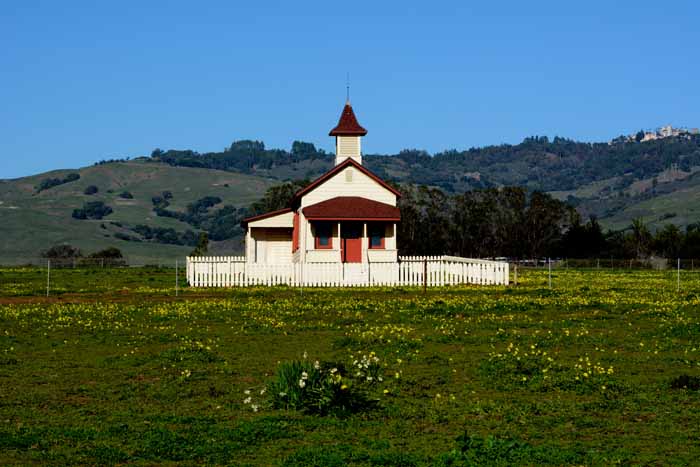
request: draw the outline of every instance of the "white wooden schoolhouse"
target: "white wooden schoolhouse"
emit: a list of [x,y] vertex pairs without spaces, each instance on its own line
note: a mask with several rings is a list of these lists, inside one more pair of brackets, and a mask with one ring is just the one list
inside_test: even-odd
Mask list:
[[400,219],[400,212],[396,204],[400,193],[362,165],[361,140],[367,132],[358,122],[349,101],[344,108],[337,126],[328,133],[336,139],[335,166],[296,194],[289,208],[245,219],[242,223],[246,229],[245,254],[247,261],[254,263],[280,264],[291,263],[345,263],[396,262],[398,258],[396,238],[396,226]]
[[362,165],[362,138],[368,131],[359,124],[349,100],[343,108],[338,124],[328,134],[335,138],[336,155],[334,167],[295,194],[290,207],[245,219],[241,224],[245,229],[245,257],[190,257],[187,261],[188,280],[191,285],[220,286],[263,284],[320,285],[352,286],[357,285],[437,285],[460,283],[508,284],[508,263],[450,257],[400,257],[397,242],[397,225],[401,219],[397,202],[401,193]]

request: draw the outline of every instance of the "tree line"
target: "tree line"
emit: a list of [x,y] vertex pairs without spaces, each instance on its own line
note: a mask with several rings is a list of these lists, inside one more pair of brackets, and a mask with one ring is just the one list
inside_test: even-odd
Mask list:
[[610,258],[643,259],[654,256],[672,259],[679,258],[700,258],[700,223],[688,225],[684,231],[671,223],[653,233],[641,218],[633,220],[629,227],[618,231],[605,231],[594,216],[583,222],[578,212],[570,205],[541,192],[529,192],[523,187],[509,187],[475,190],[456,195],[448,195],[438,189],[423,187],[403,187],[399,204],[402,220],[398,227],[398,240],[402,255],[439,255],[446,254],[468,257],[506,257],[514,259],[561,258]]
[[[643,142],[619,140],[613,143],[587,143],[559,137],[536,136],[525,138],[519,145],[502,144],[464,150],[449,150],[433,154],[417,149],[407,149],[395,154],[366,154],[363,163],[382,178],[398,183],[435,186],[448,193],[454,194],[476,189],[504,186],[524,186],[531,190],[551,191],[570,190],[598,180],[619,177],[615,189],[620,191],[638,180],[650,178],[673,165],[688,173],[692,166],[700,166],[700,135],[684,135]],[[290,150],[266,148],[262,141],[243,140],[234,142],[221,152],[200,153],[190,150],[153,150],[150,159],[176,166],[199,167],[242,172],[287,179],[291,173],[301,171],[303,177],[314,178],[332,167],[334,156],[308,142],[294,141]]]

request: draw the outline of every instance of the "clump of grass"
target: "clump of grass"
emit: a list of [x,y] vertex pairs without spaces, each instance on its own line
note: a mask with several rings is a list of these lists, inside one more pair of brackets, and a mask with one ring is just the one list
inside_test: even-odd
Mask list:
[[494,465],[498,466],[519,465],[585,465],[591,461],[583,450],[563,449],[559,446],[537,446],[514,438],[502,438],[491,436],[483,437],[465,433],[456,439],[456,448],[450,452],[439,457],[437,465],[446,466],[465,466]]

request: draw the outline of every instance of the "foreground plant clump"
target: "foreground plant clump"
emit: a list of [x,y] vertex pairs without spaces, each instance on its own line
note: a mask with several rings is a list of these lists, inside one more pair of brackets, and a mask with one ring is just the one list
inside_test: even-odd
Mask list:
[[[275,409],[299,410],[310,414],[325,415],[347,415],[377,408],[380,401],[379,394],[388,395],[390,391],[385,383],[383,368],[373,351],[352,361],[348,370],[344,363],[311,361],[305,359],[280,363],[274,380],[268,384],[267,388],[260,390],[260,396],[267,394],[270,406]],[[244,393],[249,396],[243,401],[256,412],[261,408],[253,399],[249,388]]]
[[[181,290],[178,298],[168,283],[148,280],[143,270],[123,271],[108,277],[79,270],[55,271],[66,292],[50,299],[32,299],[35,270],[0,270],[0,457],[2,465],[192,465],[201,464],[342,466],[347,465],[527,465],[694,464],[700,453],[700,273],[683,273],[679,294],[676,275],[660,272],[555,271],[551,290],[545,273],[521,270],[518,287],[466,287],[419,289],[298,290],[287,288],[257,288],[234,290]],[[99,293],[89,287],[94,281],[102,284]]]

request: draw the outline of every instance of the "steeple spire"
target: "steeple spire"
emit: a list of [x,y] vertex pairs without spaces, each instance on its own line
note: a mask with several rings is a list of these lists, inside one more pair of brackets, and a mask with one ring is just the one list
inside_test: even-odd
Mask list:
[[336,157],[335,161],[337,165],[346,159],[351,158],[360,164],[362,159],[361,154],[361,137],[367,134],[367,130],[359,124],[349,101],[349,83],[347,86],[347,101],[344,107],[337,125],[330,131],[329,136],[336,136]]
[[349,72],[347,72],[346,81],[346,104],[349,105],[350,103],[350,76]]

